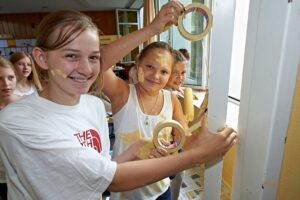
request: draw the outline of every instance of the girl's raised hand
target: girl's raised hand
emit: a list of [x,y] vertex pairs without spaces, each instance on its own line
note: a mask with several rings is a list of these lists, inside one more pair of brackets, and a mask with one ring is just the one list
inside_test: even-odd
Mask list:
[[166,30],[172,25],[174,24],[177,25],[178,17],[184,13],[184,7],[180,2],[176,0],[173,0],[163,5],[161,8],[159,12],[151,23],[150,26],[152,26],[152,29],[155,30],[156,34],[158,34]]

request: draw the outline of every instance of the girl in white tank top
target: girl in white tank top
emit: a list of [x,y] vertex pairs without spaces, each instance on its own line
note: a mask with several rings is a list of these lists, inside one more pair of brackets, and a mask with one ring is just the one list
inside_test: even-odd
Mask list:
[[[111,99],[115,133],[116,137],[113,152],[114,157],[118,156],[124,152],[129,146],[143,138],[152,138],[153,131],[158,122],[167,119],[174,119],[178,121],[185,127],[187,127],[183,114],[181,106],[176,96],[171,94],[171,92],[163,89],[166,85],[171,74],[174,61],[173,49],[166,43],[162,42],[154,42],[144,48],[137,58],[138,82],[134,85],[129,84],[115,76],[111,70],[105,72],[104,76],[105,80],[103,92]],[[121,199],[140,199],[155,200],[163,194],[167,191],[169,192],[170,180],[167,178],[153,184],[127,192],[117,193],[112,193],[110,199],[114,200]],[[170,197],[164,197],[165,200],[170,199]],[[157,156],[157,151],[154,155]]]

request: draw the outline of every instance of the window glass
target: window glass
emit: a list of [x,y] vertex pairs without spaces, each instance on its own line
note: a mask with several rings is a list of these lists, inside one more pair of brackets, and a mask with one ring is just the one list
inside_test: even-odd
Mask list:
[[138,16],[137,11],[133,10],[135,11],[129,10],[120,10],[118,13],[119,24],[120,23],[138,23]]
[[235,18],[233,43],[232,56],[231,61],[232,59],[230,75],[229,96],[233,98],[238,100],[240,99],[241,91],[242,76],[243,72],[244,58],[246,39],[246,35],[248,18],[249,4],[249,0],[245,0],[241,1],[237,1],[236,3]]
[[123,36],[135,31],[139,29],[138,25],[128,24],[119,24],[120,35],[121,35]]
[[[207,75],[202,73],[204,68],[203,66],[206,62],[204,58],[204,52],[203,46],[208,46],[204,44],[205,40],[204,39],[197,41],[192,42],[182,37],[179,32],[177,26],[173,26],[170,29],[160,34],[159,39],[160,41],[164,41],[169,43],[174,49],[178,49],[183,48],[187,49],[190,55],[190,59],[188,63],[188,67],[186,76],[186,80],[185,84],[191,84],[200,86],[206,88],[206,80],[202,78]],[[206,25],[205,23],[206,21],[201,13],[192,11],[186,14],[186,15],[183,21],[184,27],[187,31],[193,34],[197,34],[203,31],[203,30]],[[201,0],[180,0],[181,3],[186,6],[189,4],[197,2],[202,3],[205,1]],[[159,9],[163,5],[169,1],[167,0],[159,0]],[[206,38],[207,36],[203,37]]]
[[[139,29],[140,28],[139,17],[139,10],[125,9],[118,9],[116,10],[117,22],[117,28],[118,34],[119,36],[123,36],[135,31]],[[124,57],[121,62],[124,63],[133,63],[135,58],[139,51],[139,47],[137,47]]]

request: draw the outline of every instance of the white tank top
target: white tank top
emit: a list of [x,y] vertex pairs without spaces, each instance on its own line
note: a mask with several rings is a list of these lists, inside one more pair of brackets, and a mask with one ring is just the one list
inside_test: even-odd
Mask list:
[[[164,103],[160,113],[157,115],[148,115],[143,113],[139,105],[135,85],[129,84],[130,92],[127,102],[113,117],[115,134],[115,141],[113,149],[113,156],[117,156],[127,149],[130,145],[137,141],[141,138],[152,138],[153,131],[158,122],[167,119],[172,119],[173,111],[173,107],[171,97],[171,91],[163,90]],[[165,179],[145,187],[133,190],[128,192],[116,193],[112,193],[110,200],[114,200],[119,199],[126,200],[141,199],[154,200],[168,189],[170,182],[169,178],[165,178]],[[149,123],[144,123],[147,121]]]
[[14,93],[15,95],[20,96],[25,96],[30,95],[37,91],[37,90],[34,84],[31,84],[31,86],[29,90],[27,91],[22,91],[17,88],[15,88]]

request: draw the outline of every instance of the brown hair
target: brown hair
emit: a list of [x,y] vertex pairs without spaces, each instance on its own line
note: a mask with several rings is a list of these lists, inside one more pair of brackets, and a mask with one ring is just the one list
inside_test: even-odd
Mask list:
[[[60,48],[68,44],[78,37],[78,36],[88,28],[91,28],[97,31],[99,35],[99,31],[96,25],[92,21],[90,17],[80,12],[73,10],[61,10],[63,11],[54,12],[48,15],[42,20],[37,29],[37,35],[36,46],[41,48],[46,51],[49,50],[55,50]],[[58,30],[59,30],[58,36],[54,42],[51,41],[53,33]]]
[[162,49],[168,51],[172,56],[173,58],[174,56],[172,47],[168,44],[169,43],[158,41],[160,42],[153,42],[148,45],[139,53],[137,59],[135,59],[139,62],[145,58],[151,50],[156,49]]
[[30,59],[31,64],[32,72],[29,76],[28,79],[32,81],[38,90],[42,90],[42,86],[40,80],[39,72],[37,70],[35,66],[35,63],[32,57],[29,53],[25,52],[15,52],[17,53],[13,53],[10,58],[10,62],[13,64],[17,63],[20,60],[27,57],[28,58]]
[[173,54],[175,59],[175,63],[179,62],[183,62],[187,60],[183,54],[178,50],[173,50]]
[[190,60],[190,55],[187,49],[183,48],[181,48],[177,51],[180,51],[185,58],[186,60]]

